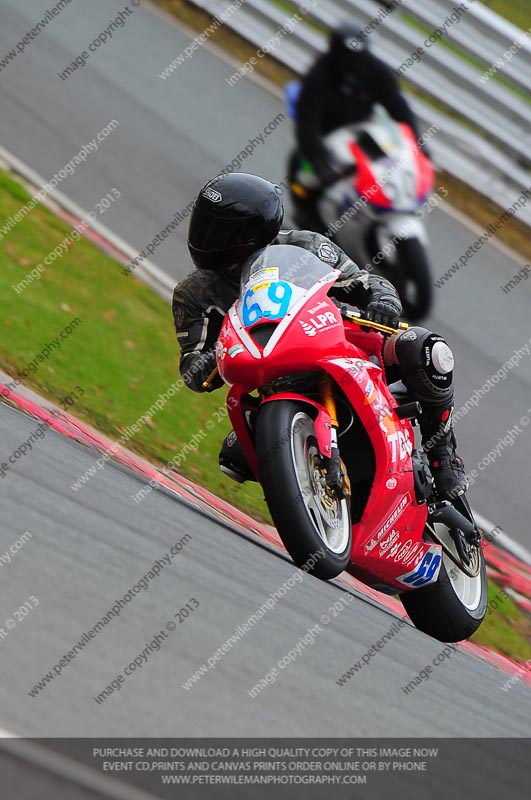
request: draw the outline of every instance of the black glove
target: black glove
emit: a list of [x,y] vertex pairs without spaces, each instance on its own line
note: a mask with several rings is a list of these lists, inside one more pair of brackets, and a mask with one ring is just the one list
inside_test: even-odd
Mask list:
[[208,389],[204,389],[202,385],[207,379],[216,366],[216,359],[215,352],[213,349],[204,353],[190,353],[181,358],[180,369],[182,379],[187,386],[194,391],[199,392],[207,391],[210,392],[221,387],[224,383],[218,373],[213,379]]
[[396,295],[388,294],[383,294],[378,297],[370,301],[361,314],[362,318],[391,327],[396,328],[400,320],[402,313],[402,307],[399,299]]

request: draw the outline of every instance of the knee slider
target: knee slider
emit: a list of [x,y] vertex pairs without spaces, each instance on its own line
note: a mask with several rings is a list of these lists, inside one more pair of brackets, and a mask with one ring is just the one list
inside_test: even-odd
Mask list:
[[453,353],[444,339],[438,335],[430,334],[423,342],[421,361],[418,374],[425,387],[429,389],[432,394],[442,399],[447,399],[453,392],[452,386],[454,361]]
[[452,351],[442,336],[430,333],[422,343],[421,365],[433,379],[434,378],[451,375],[454,367],[454,357]]
[[404,381],[410,391],[423,394],[430,398],[448,399],[453,392],[452,387],[454,360],[453,353],[444,338],[420,327],[413,327],[391,338],[395,342],[389,344],[389,350],[387,354],[384,349],[384,357],[388,355],[394,358],[394,363],[398,365]]
[[433,366],[440,375],[447,375],[453,371],[455,361],[452,350],[444,340],[434,342],[432,349],[432,360]]

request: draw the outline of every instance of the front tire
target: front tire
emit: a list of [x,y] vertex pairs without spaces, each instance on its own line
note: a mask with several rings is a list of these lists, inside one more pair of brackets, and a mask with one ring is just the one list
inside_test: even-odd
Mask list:
[[433,302],[433,291],[430,267],[425,247],[417,238],[399,240],[396,245],[397,253],[397,263],[398,279],[396,283],[400,296],[406,318],[413,322],[418,322],[427,316],[431,309]]
[[352,531],[349,499],[339,499],[334,491],[327,486],[324,477],[324,460],[318,450],[313,421],[304,405],[291,401],[278,400],[265,404],[259,412],[256,435],[256,447],[261,481],[269,509],[283,543],[296,564],[315,576],[324,579],[334,578],[348,566],[352,545]]

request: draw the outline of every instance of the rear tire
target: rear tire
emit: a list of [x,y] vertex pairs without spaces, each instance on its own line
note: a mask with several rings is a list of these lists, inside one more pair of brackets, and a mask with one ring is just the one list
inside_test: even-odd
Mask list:
[[476,549],[479,562],[479,569],[476,577],[470,577],[444,552],[441,568],[438,579],[434,584],[402,594],[400,598],[405,609],[414,625],[423,632],[443,642],[457,642],[467,639],[479,628],[486,614],[488,598],[487,575],[482,546]]
[[352,530],[349,499],[339,500],[334,492],[326,487],[322,471],[324,462],[318,451],[313,421],[305,405],[291,401],[278,400],[265,404],[257,415],[256,446],[261,482],[269,509],[283,543],[298,567],[306,566],[308,573],[323,579],[331,579],[340,574],[349,564],[352,546]]

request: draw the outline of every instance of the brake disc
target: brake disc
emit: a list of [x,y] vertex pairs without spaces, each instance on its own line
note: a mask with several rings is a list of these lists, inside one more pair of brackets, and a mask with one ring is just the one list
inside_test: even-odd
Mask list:
[[451,538],[449,530],[446,526],[443,526],[450,539],[450,542],[440,536],[433,525],[427,522],[427,526],[433,539],[442,546],[443,550],[447,555],[459,568],[464,573],[469,577],[474,578],[479,574],[481,568],[480,549],[481,545],[478,546],[468,543],[463,536],[464,545],[470,558],[471,564],[467,565],[460,557],[455,544]]

